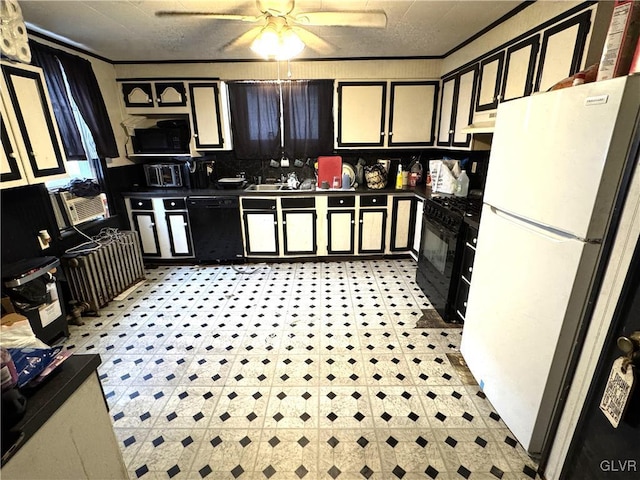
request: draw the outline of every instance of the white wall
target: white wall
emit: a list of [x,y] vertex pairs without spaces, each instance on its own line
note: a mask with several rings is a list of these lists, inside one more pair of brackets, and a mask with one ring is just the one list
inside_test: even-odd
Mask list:
[[129,165],[133,162],[125,157],[125,142],[127,139],[126,133],[120,124],[122,120],[122,114],[120,104],[120,93],[117,85],[115,81],[116,77],[116,71],[112,64],[61,46],[55,43],[49,42],[40,38],[32,38],[30,40],[59,49],[86,59],[90,61],[102,94],[116,140],[120,156],[111,160],[108,164],[109,167]]
[[118,78],[172,77],[176,78],[195,77],[215,77],[225,80],[268,80],[289,78],[289,70],[293,79],[440,79],[442,60],[351,60],[349,61],[304,61],[278,62],[257,61],[253,62],[224,62],[219,63],[205,62],[178,64],[128,64],[114,65]]
[[[475,40],[458,51],[451,54],[443,60],[441,74],[446,74],[467,63],[480,57],[487,52],[508,42],[514,38],[583,3],[582,1],[550,1],[542,0],[534,3],[500,25]],[[609,23],[614,2],[599,2],[599,3],[590,8],[596,12],[592,17],[593,32],[587,40],[588,44],[587,53],[583,60],[583,67],[599,61],[602,50],[603,40]]]

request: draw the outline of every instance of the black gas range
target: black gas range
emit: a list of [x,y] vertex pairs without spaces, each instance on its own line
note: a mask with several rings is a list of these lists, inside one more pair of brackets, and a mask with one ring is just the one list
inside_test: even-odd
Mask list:
[[416,281],[433,306],[445,322],[459,323],[459,318],[455,313],[454,305],[457,286],[457,279],[461,265],[464,242],[465,218],[468,222],[478,224],[482,207],[482,197],[460,197],[441,195],[425,199],[423,219],[423,228],[416,275]]

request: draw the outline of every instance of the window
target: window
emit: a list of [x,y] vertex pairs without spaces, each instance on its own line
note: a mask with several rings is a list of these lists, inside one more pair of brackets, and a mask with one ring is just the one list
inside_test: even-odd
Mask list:
[[[82,117],[74,100],[69,89],[69,84],[63,69],[61,69],[67,95],[67,99],[71,108],[72,117],[75,123],[84,154],[84,158],[67,162],[67,172],[72,179],[76,178],[81,179],[91,179],[97,182],[100,176],[97,171],[100,167],[99,159],[97,153],[94,139],[86,123]],[[63,188],[69,183],[69,179],[59,179],[44,183],[49,190]]]
[[333,82],[329,80],[317,80],[313,81],[249,82],[231,82],[229,86],[233,134],[237,158],[256,159],[278,158],[283,155],[293,158],[313,157],[331,152],[333,143]]
[[[97,192],[106,190],[104,179],[105,160],[109,157],[118,157],[118,151],[113,132],[99,86],[90,62],[78,56],[34,42],[31,42],[32,62],[43,69],[44,75],[67,158],[67,170],[72,179],[66,179],[45,183],[48,189],[58,189],[74,183],[71,192],[88,198],[84,199],[66,198],[62,204],[60,199],[64,195],[52,195],[52,206],[60,228],[80,223],[101,214],[104,210],[105,195],[96,196]],[[77,213],[81,211],[89,213],[86,208],[67,209],[69,219],[62,221],[64,211],[69,201],[91,205],[93,215]]]

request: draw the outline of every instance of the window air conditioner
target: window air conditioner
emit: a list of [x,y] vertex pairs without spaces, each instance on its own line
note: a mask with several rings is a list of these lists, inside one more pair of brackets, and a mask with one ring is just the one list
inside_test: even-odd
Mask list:
[[77,225],[92,220],[107,216],[107,213],[103,199],[104,193],[93,197],[79,197],[75,196],[69,192],[56,192],[51,194],[52,198],[52,203],[56,220],[60,229]]

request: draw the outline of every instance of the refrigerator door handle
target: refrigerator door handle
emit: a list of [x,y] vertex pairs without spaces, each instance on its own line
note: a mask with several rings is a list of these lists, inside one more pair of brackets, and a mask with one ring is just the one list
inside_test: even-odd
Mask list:
[[517,225],[518,226],[527,230],[536,235],[544,237],[553,242],[560,243],[570,241],[576,241],[585,242],[586,240],[563,231],[549,226],[534,222],[528,219],[506,211],[490,206],[491,211],[498,216]]

